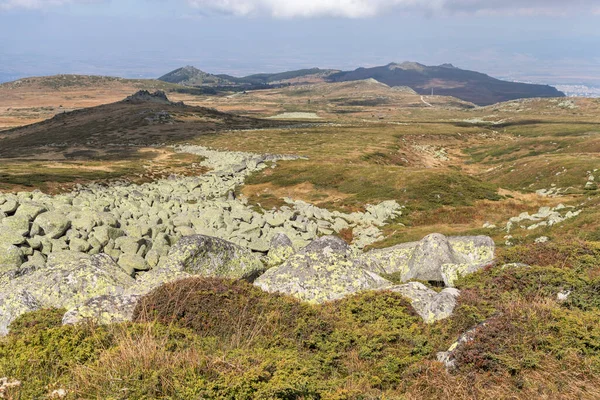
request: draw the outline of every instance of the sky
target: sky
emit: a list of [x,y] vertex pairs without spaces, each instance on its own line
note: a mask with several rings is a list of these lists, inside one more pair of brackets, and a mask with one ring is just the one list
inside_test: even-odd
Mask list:
[[0,0],[0,81],[14,80],[20,77],[72,73],[153,78],[185,65],[193,65],[208,72],[238,75],[316,67],[347,70],[404,61],[415,61],[430,65],[449,63],[461,68],[480,71],[500,78],[540,83],[600,85],[600,0]]

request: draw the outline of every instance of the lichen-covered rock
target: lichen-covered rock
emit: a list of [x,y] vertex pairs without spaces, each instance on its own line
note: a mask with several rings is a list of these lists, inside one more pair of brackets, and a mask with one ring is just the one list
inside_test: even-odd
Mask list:
[[426,323],[433,323],[451,316],[457,303],[456,300],[460,293],[457,289],[447,288],[438,293],[419,282],[410,282],[410,283],[391,287],[388,290],[399,293],[411,300],[411,305]]
[[127,321],[131,321],[134,309],[141,295],[102,295],[88,300],[84,303],[73,308],[66,312],[63,317],[63,325],[74,324],[89,320],[99,324],[105,324],[118,323]]
[[24,256],[21,250],[17,247],[9,243],[4,243],[0,241],[0,272],[4,272],[18,268],[23,264],[23,260]]
[[444,264],[441,268],[442,275],[445,286],[450,287],[455,287],[455,283],[460,277],[468,275],[478,271],[478,270],[484,268],[485,264]]
[[26,238],[20,233],[6,226],[0,226],[0,243],[10,244],[15,245],[20,245],[26,242]]
[[22,202],[18,208],[15,213],[15,216],[22,216],[27,217],[29,221],[33,221],[36,217],[47,210],[45,205],[34,202]]
[[393,274],[398,275],[400,281],[406,282],[413,280],[444,282],[449,286],[453,285],[458,276],[465,275],[477,271],[494,260],[495,246],[493,240],[486,236],[460,237],[446,237],[440,234],[432,234],[417,242],[405,243],[391,248],[374,250],[359,256],[360,260],[365,263],[368,270],[381,274]]
[[59,213],[53,212],[44,212],[35,218],[34,224],[40,227],[43,232],[45,236],[47,236],[53,239],[57,239],[63,235],[71,225],[71,221],[64,215]]
[[443,281],[440,268],[444,264],[454,263],[455,256],[452,248],[446,237],[440,234],[431,234],[422,239],[415,248],[408,265],[408,271],[403,280],[413,280],[434,281],[439,282]]
[[277,292],[292,295],[303,301],[318,303],[339,299],[356,292],[391,286],[390,282],[372,272],[365,270],[360,262],[351,258],[352,253],[349,247],[341,239],[333,237],[325,237],[315,241],[291,257],[279,267],[272,268],[266,272],[255,281],[255,285],[268,292]]
[[46,267],[37,270],[12,282],[14,286],[26,289],[44,307],[71,308],[83,303],[88,299],[102,295],[116,295],[123,294],[127,288],[136,282],[122,270],[109,256],[102,254],[91,256],[87,256],[80,253],[62,252],[64,253],[54,253],[49,257]]
[[127,274],[131,276],[135,275],[136,271],[146,271],[151,269],[144,258],[137,254],[123,253],[118,260],[118,264]]
[[246,249],[221,239],[200,235],[183,237],[177,244],[170,249],[166,265],[161,266],[169,269],[178,270],[194,275],[209,277],[218,277],[240,279],[250,279],[254,278],[263,271],[264,267],[258,256]]
[[270,246],[266,259],[266,262],[269,267],[280,265],[284,262],[295,253],[293,245],[290,239],[286,235],[282,233],[278,233],[271,239]]
[[0,336],[5,336],[8,332],[8,328],[11,322],[23,313],[34,311],[42,307],[41,306],[34,296],[26,290],[20,289],[9,291],[4,290],[0,291]]

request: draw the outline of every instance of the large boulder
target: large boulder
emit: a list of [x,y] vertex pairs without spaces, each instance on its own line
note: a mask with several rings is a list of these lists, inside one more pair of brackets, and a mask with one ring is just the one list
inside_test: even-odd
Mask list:
[[218,277],[238,279],[254,279],[264,270],[264,266],[257,255],[246,249],[224,240],[217,238],[201,235],[194,235],[183,238],[169,250],[166,263],[158,267],[185,272],[194,275],[206,277]]
[[255,285],[268,292],[278,292],[294,296],[301,300],[314,303],[319,303],[339,299],[356,292],[381,288],[391,286],[391,282],[370,271],[365,270],[360,262],[352,258],[353,253],[348,245],[340,239],[332,236],[328,236],[316,240],[290,258],[280,266],[269,270],[255,281]]
[[11,282],[14,287],[26,289],[43,307],[70,308],[77,306],[92,298],[103,295],[116,295],[123,294],[125,290],[134,284],[135,280],[128,275],[107,254],[101,254],[90,256],[79,253],[65,252],[51,253],[46,266]]
[[134,309],[140,297],[139,295],[126,294],[124,295],[101,295],[88,300],[82,304],[76,306],[65,313],[62,320],[63,324],[76,324],[88,320],[100,324],[107,324],[131,321]]
[[389,288],[388,290],[399,293],[410,300],[412,306],[426,323],[432,323],[450,317],[457,303],[457,297],[461,294],[457,289],[447,288],[438,293],[419,282],[410,282],[410,283]]
[[475,272],[492,262],[494,258],[495,245],[491,238],[484,236],[462,237],[446,237],[440,234],[432,234],[417,242],[405,243],[391,248],[374,250],[359,256],[360,260],[366,264],[366,268],[373,272],[381,274],[395,274],[400,281],[407,282],[411,280],[416,280],[442,282],[451,287],[459,276]]
[[8,332],[8,328],[11,322],[15,320],[19,316],[24,313],[34,311],[42,307],[34,296],[29,291],[22,289],[9,291],[5,288],[0,291],[0,336],[5,336]]
[[45,212],[36,217],[34,225],[38,226],[43,232],[45,236],[47,236],[53,239],[56,239],[64,235],[64,234],[71,225],[71,221],[67,217],[66,215],[54,212]]

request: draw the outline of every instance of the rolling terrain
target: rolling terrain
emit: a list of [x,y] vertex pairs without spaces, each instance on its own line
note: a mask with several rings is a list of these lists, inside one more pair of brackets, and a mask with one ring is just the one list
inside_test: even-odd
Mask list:
[[523,98],[548,97],[564,97],[564,94],[551,86],[509,82],[496,79],[481,73],[459,69],[450,64],[445,64],[438,66],[426,66],[418,63],[407,62],[399,64],[392,63],[385,66],[370,68],[360,68],[354,71],[336,73],[327,78],[332,82],[351,81],[372,78],[391,86],[407,86],[412,88],[420,94],[429,94],[434,93],[440,95],[451,96],[480,105],[488,105],[500,102]]
[[[97,249],[114,256],[86,255],[63,268],[57,256],[46,266],[22,268],[17,275],[0,274],[0,286],[21,285],[28,290],[71,293],[87,276],[73,274],[80,268],[98,269],[90,260],[101,260],[115,267],[111,276],[102,273],[90,286],[100,288],[118,278],[130,289],[147,289],[145,276],[166,274],[166,268],[149,268],[142,257],[170,262],[182,236],[206,232],[252,247],[254,262],[248,262],[248,248],[233,255],[231,265],[261,269],[272,258],[260,235],[286,228],[304,247],[282,256],[294,262],[332,260],[330,264],[315,263],[317,274],[329,274],[341,265],[350,269],[366,255],[393,252],[402,260],[407,249],[443,234],[459,243],[475,236],[494,252],[478,270],[460,277],[444,291],[437,280],[421,279],[409,283],[430,298],[455,293],[454,308],[443,320],[425,321],[409,294],[387,290],[366,291],[314,305],[286,295],[266,292],[241,280],[191,277],[175,272],[163,287],[127,293],[132,323],[62,325],[67,309],[41,309],[20,292],[5,300],[0,295],[0,307],[11,307],[15,297],[30,310],[11,322],[9,335],[0,339],[0,375],[20,382],[9,388],[25,398],[42,398],[62,388],[69,398],[168,398],[315,399],[532,399],[596,399],[600,394],[600,296],[600,194],[600,100],[533,97],[481,106],[454,97],[391,86],[374,79],[300,84],[255,91],[192,95],[178,92],[181,86],[157,81],[131,82],[66,78],[55,88],[37,79],[22,86],[0,86],[0,94],[13,93],[0,109],[15,104],[53,108],[41,123],[27,117],[13,123],[21,126],[0,132],[0,210],[0,233],[21,227],[29,212],[42,204],[62,217],[45,228],[64,227],[51,242],[61,256],[63,248],[75,249],[107,232]],[[33,249],[40,236],[43,217],[16,239],[22,249]],[[314,251],[317,236],[328,233],[336,236],[323,254]],[[86,213],[97,204],[110,226],[101,225]],[[444,265],[462,252],[458,245],[434,260]],[[404,283],[401,272],[384,273],[381,278],[396,285]],[[138,92],[136,85],[161,85],[165,93]],[[34,279],[47,272],[57,283],[49,289]],[[116,306],[104,294],[86,306]],[[119,266],[132,258],[142,263],[125,274]],[[288,282],[298,277],[285,271],[281,280]],[[367,239],[358,250],[343,247]],[[15,199],[26,205],[18,216]],[[439,354],[452,355],[452,367]],[[202,241],[201,251],[217,242]],[[57,104],[80,92],[71,103]],[[281,266],[269,266],[266,276]]]

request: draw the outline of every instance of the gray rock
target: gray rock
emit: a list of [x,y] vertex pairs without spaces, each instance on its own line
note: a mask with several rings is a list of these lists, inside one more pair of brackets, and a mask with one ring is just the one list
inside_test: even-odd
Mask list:
[[427,281],[442,282],[451,287],[459,276],[472,273],[491,263],[494,258],[495,245],[491,238],[484,236],[462,237],[446,237],[440,234],[432,234],[418,242],[406,243],[390,248],[370,251],[358,257],[366,264],[366,268],[376,273],[383,274],[398,274],[401,281],[420,280]]
[[44,234],[44,235],[49,237],[53,239],[56,239],[64,235],[64,234],[71,225],[70,220],[64,215],[59,213],[51,212],[46,212],[41,214],[35,219],[34,224],[40,227]]
[[134,284],[134,280],[122,271],[120,267],[108,256],[104,254],[89,256],[79,253],[64,252],[60,253],[52,253],[48,259],[47,266],[28,275],[22,277],[12,283],[16,286],[27,290],[43,307],[72,308],[94,297],[105,295],[114,295],[123,294],[126,288]]
[[9,333],[9,326],[16,318],[25,313],[35,311],[42,306],[31,293],[26,290],[20,289],[15,289],[17,290],[0,292],[0,336],[4,336]]
[[0,243],[10,244],[15,245],[20,245],[26,242],[26,238],[20,233],[8,227],[4,226],[0,226]]
[[142,256],[136,254],[126,253],[122,253],[118,260],[118,264],[128,275],[133,276],[136,271],[146,271],[150,269],[150,268],[146,261]]
[[411,300],[411,304],[415,310],[422,318],[427,323],[433,323],[451,316],[457,303],[456,299],[461,293],[457,290],[452,288],[448,288],[438,293],[419,282],[410,282],[410,283],[389,288],[388,290],[399,293]]
[[168,264],[162,267],[183,271],[193,275],[209,277],[219,277],[239,279],[253,279],[265,269],[258,256],[245,249],[230,242],[217,238],[200,235],[196,235],[183,238],[174,246],[170,250],[168,254]]
[[22,216],[28,218],[29,221],[33,221],[39,215],[47,210],[46,206],[35,202],[22,202],[18,208],[15,213],[15,216]]
[[319,303],[339,299],[356,292],[377,289],[391,286],[391,283],[374,273],[364,269],[361,263],[351,259],[352,254],[348,246],[340,238],[326,237],[313,242],[279,266],[270,269],[255,281],[255,285],[268,292],[278,292],[291,295],[308,302]]
[[87,300],[86,302],[71,309],[64,314],[62,321],[63,325],[76,324],[86,321],[92,321],[98,324],[108,324],[124,322],[132,320],[134,310],[138,301],[141,296],[137,295],[125,294],[127,295],[103,295]]
[[24,256],[21,250],[17,247],[9,243],[0,242],[0,272],[4,272],[18,268],[23,264],[23,260]]
[[282,233],[278,233],[271,239],[270,246],[266,259],[266,262],[269,267],[280,265],[284,262],[295,253],[293,245],[289,237]]

